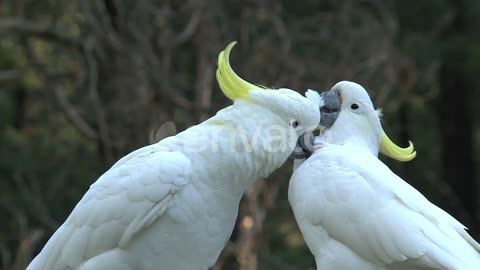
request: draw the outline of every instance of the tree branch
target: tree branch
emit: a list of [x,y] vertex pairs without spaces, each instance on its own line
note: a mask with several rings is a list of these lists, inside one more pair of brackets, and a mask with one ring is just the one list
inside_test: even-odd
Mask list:
[[5,71],[0,71],[0,81],[8,81],[15,80],[23,76],[24,72],[20,70],[9,70]]
[[67,97],[63,94],[61,90],[57,88],[54,89],[55,96],[58,102],[62,108],[65,112],[66,116],[70,119],[73,125],[83,134],[90,139],[96,139],[98,136],[95,130],[89,126],[89,125],[80,115],[75,109],[72,104],[68,101]]
[[14,18],[7,18],[3,19],[0,19],[0,32],[13,32],[22,34],[50,41],[78,49],[80,49],[81,45],[76,38],[62,33],[54,28],[42,23],[25,21],[25,20]]

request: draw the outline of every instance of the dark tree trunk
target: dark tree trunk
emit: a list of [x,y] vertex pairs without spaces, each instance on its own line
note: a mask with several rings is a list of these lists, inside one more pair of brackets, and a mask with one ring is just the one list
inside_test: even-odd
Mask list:
[[[409,107],[408,107],[407,103],[403,103],[400,108],[398,112],[399,116],[400,128],[400,142],[402,143],[402,147],[404,146],[408,146],[408,143],[411,139],[409,131],[408,111]],[[408,167],[404,162],[400,167],[399,175],[404,179],[409,180],[410,178],[408,172],[409,165]]]
[[13,94],[14,103],[15,108],[15,112],[13,120],[13,126],[17,129],[21,129],[24,127],[25,123],[26,104],[27,96],[25,89],[23,86],[19,86],[21,87],[16,88]]
[[467,36],[468,34],[465,12],[466,10],[464,1],[455,1],[456,9],[456,16],[451,25],[444,33],[445,44],[455,41],[460,44],[445,50],[439,72],[440,89],[438,107],[441,140],[443,149],[442,153],[443,175],[444,179],[451,187],[469,216],[466,217],[458,216],[468,226],[472,227],[475,223],[475,217],[477,197],[473,155],[472,150],[473,142],[471,109],[469,105],[469,100],[473,86],[472,79],[469,74],[467,63],[468,56],[467,53],[466,42],[458,42],[458,35]]

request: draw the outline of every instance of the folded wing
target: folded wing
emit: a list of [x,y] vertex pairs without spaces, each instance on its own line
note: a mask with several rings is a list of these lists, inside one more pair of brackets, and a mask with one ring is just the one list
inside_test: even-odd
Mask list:
[[86,260],[116,247],[124,247],[139,232],[161,217],[173,195],[190,181],[191,163],[181,152],[154,151],[153,146],[148,146],[129,155],[127,159],[123,159],[98,179],[90,188],[72,212],[66,221],[55,233],[38,256],[32,262],[27,269],[49,269],[53,270],[68,269],[73,269]]
[[479,244],[465,231],[465,227],[453,217],[427,200],[424,196],[393,173],[380,161],[375,156],[367,157],[363,155],[361,159],[355,158],[355,154],[349,156],[345,153],[330,151],[331,157],[329,163],[322,159],[311,158],[297,170],[292,178],[292,183],[297,182],[292,196],[295,213],[301,212],[304,217],[308,217],[311,224],[322,227],[330,237],[347,246],[361,257],[377,265],[402,265],[419,266],[437,269],[480,269]]

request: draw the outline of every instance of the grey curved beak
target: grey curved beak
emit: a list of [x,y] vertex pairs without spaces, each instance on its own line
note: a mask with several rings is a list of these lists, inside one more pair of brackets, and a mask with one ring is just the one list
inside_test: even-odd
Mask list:
[[340,112],[341,106],[341,99],[340,94],[334,90],[330,90],[322,93],[322,97],[324,102],[324,105],[320,107],[320,112],[321,116],[320,125],[326,128],[330,128],[335,122]]
[[[334,124],[338,117],[340,112],[341,106],[341,99],[340,94],[334,90],[330,90],[322,93],[322,97],[324,104],[319,108],[321,116],[319,126],[326,128],[330,128]],[[289,157],[289,159],[301,159],[308,158],[313,152],[313,146],[315,138],[314,134],[312,132],[308,132],[298,138],[297,144],[294,150]]]
[[314,132],[307,132],[299,137],[297,144],[294,150],[289,157],[289,159],[295,160],[296,159],[301,159],[308,158],[313,152],[313,146],[315,137],[313,133]]

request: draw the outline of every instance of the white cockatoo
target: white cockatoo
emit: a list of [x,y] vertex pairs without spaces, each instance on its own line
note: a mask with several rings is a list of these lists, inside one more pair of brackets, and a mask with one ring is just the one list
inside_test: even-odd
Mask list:
[[[379,112],[375,110],[367,92],[362,86],[352,82],[343,81],[338,83],[329,91],[322,95],[324,104],[321,108],[321,122],[329,119],[334,122],[330,129],[323,132],[315,140],[313,154],[296,169],[291,178],[289,189],[289,201],[293,209],[295,217],[305,240],[316,261],[317,269],[324,270],[417,269],[480,270],[480,246],[466,231],[464,226],[450,215],[430,202],[418,191],[396,175],[377,158],[379,151],[397,160],[408,161],[415,157],[412,144],[407,148],[400,148],[388,139],[381,126]],[[320,100],[318,93],[309,92],[308,96]]]
[[284,163],[292,152],[300,136],[318,126],[320,119],[319,107],[295,91],[287,89],[265,89],[242,80],[230,67],[229,54],[235,43],[231,43],[218,57],[217,79],[224,94],[234,101],[232,105],[220,111],[213,117],[176,135],[137,150],[122,158],[95,182],[76,206],[64,224],[60,226],[37,257],[28,266],[28,270],[183,270],[204,270],[214,264],[232,232],[237,216],[239,203],[243,193],[257,179],[267,176]]

